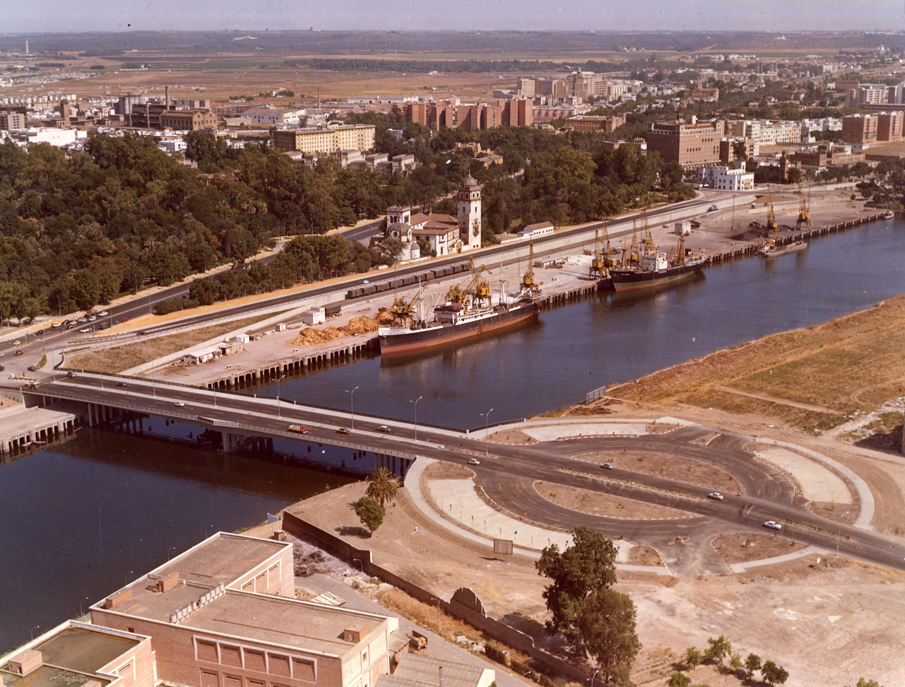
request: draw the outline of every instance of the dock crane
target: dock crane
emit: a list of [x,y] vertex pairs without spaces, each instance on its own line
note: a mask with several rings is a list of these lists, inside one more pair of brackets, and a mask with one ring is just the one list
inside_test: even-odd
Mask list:
[[416,304],[422,299],[424,291],[429,283],[433,281],[433,277],[428,276],[411,299],[407,300],[403,297],[397,297],[394,301],[389,311],[393,318],[392,326],[397,327],[402,327],[413,324],[416,317]]
[[796,223],[796,231],[799,231],[803,224],[808,232],[811,230],[811,220],[808,205],[803,192],[801,183],[799,180],[798,187],[798,194],[800,197],[800,204],[798,217]]
[[602,222],[602,226],[606,243],[605,249],[601,250],[598,229],[595,229],[595,245],[591,263],[589,275],[591,279],[604,279],[608,277],[608,268],[616,266],[617,262],[614,256],[614,250],[610,244],[605,217]]
[[627,253],[623,242],[622,255],[622,267],[625,268],[635,266],[640,264],[640,250],[637,235],[637,226],[636,219],[633,218],[632,238],[629,250]]
[[779,230],[772,201],[772,196],[768,186],[767,200],[768,214],[766,229],[765,239],[771,239],[775,240],[778,236]]
[[534,258],[533,241],[529,245],[529,256],[527,268],[522,278],[520,285],[522,295],[534,298],[540,291],[540,285],[535,281],[535,277],[533,269]]
[[484,273],[491,273],[483,264],[476,268],[473,263],[473,259],[469,258],[469,271],[471,275],[471,280],[464,288],[458,284],[451,286],[447,293],[447,299],[451,304],[463,305],[470,296],[473,300],[473,305],[476,307],[484,305],[490,306],[490,285],[488,280],[480,277]]

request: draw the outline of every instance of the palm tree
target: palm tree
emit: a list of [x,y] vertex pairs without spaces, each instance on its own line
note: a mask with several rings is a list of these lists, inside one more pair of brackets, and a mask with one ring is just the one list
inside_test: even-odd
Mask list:
[[397,496],[398,484],[396,476],[384,467],[380,467],[373,472],[367,478],[368,484],[366,492],[366,496],[377,500],[382,507],[387,502],[393,502]]

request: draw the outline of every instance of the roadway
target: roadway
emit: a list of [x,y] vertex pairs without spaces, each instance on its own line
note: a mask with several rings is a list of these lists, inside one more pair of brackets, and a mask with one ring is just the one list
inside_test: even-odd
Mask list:
[[[198,416],[215,421],[255,427],[246,433],[240,428],[233,432],[288,437],[288,424],[305,424],[310,430],[300,441],[333,445],[387,455],[427,457],[463,465],[478,459],[481,464],[470,466],[488,497],[505,509],[543,525],[570,530],[582,524],[612,537],[623,536],[635,540],[693,535],[711,531],[771,532],[761,525],[769,519],[784,523],[778,536],[898,570],[905,570],[905,545],[874,533],[824,519],[805,509],[803,500],[795,497],[792,485],[779,473],[755,461],[742,448],[742,439],[729,435],[706,446],[693,442],[704,430],[684,429],[661,435],[587,438],[523,446],[489,443],[461,433],[424,426],[415,427],[378,418],[289,403],[144,380],[81,373],[72,378],[62,376],[37,384],[34,394],[121,406],[141,413],[199,423]],[[618,468],[607,470],[574,457],[579,453],[612,451],[615,457],[626,450],[679,455],[701,460],[730,473],[741,484],[741,495],[724,494],[724,501],[707,499],[708,489],[661,476],[648,475]],[[683,511],[695,517],[678,520],[648,521],[617,520],[564,509],[539,496],[532,484],[537,480],[614,494]],[[336,432],[354,424],[354,432],[348,436]],[[377,431],[381,425],[392,427],[392,435]]]

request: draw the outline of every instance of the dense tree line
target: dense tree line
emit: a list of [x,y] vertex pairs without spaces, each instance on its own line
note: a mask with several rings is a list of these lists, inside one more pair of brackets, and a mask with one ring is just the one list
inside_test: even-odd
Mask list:
[[570,72],[579,69],[584,71],[607,72],[623,70],[627,62],[619,61],[598,62],[589,60],[583,63],[573,63],[565,64],[548,60],[408,60],[404,59],[390,60],[375,58],[307,58],[299,59],[285,60],[282,66],[293,68],[303,67],[322,70],[339,71],[367,71],[384,72],[393,71],[409,73],[461,73],[512,72],[532,73],[545,72]]

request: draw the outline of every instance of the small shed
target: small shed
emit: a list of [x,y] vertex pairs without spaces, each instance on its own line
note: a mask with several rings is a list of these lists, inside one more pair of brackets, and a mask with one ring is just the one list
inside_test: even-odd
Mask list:
[[692,227],[691,222],[687,221],[680,222],[676,222],[674,230],[676,235],[682,236],[686,236],[690,235]]
[[250,343],[251,339],[250,335],[246,334],[240,334],[242,335],[237,335],[233,337],[233,343],[244,344]]
[[325,322],[326,317],[324,308],[312,308],[302,313],[301,318],[303,323],[309,325],[317,325]]

